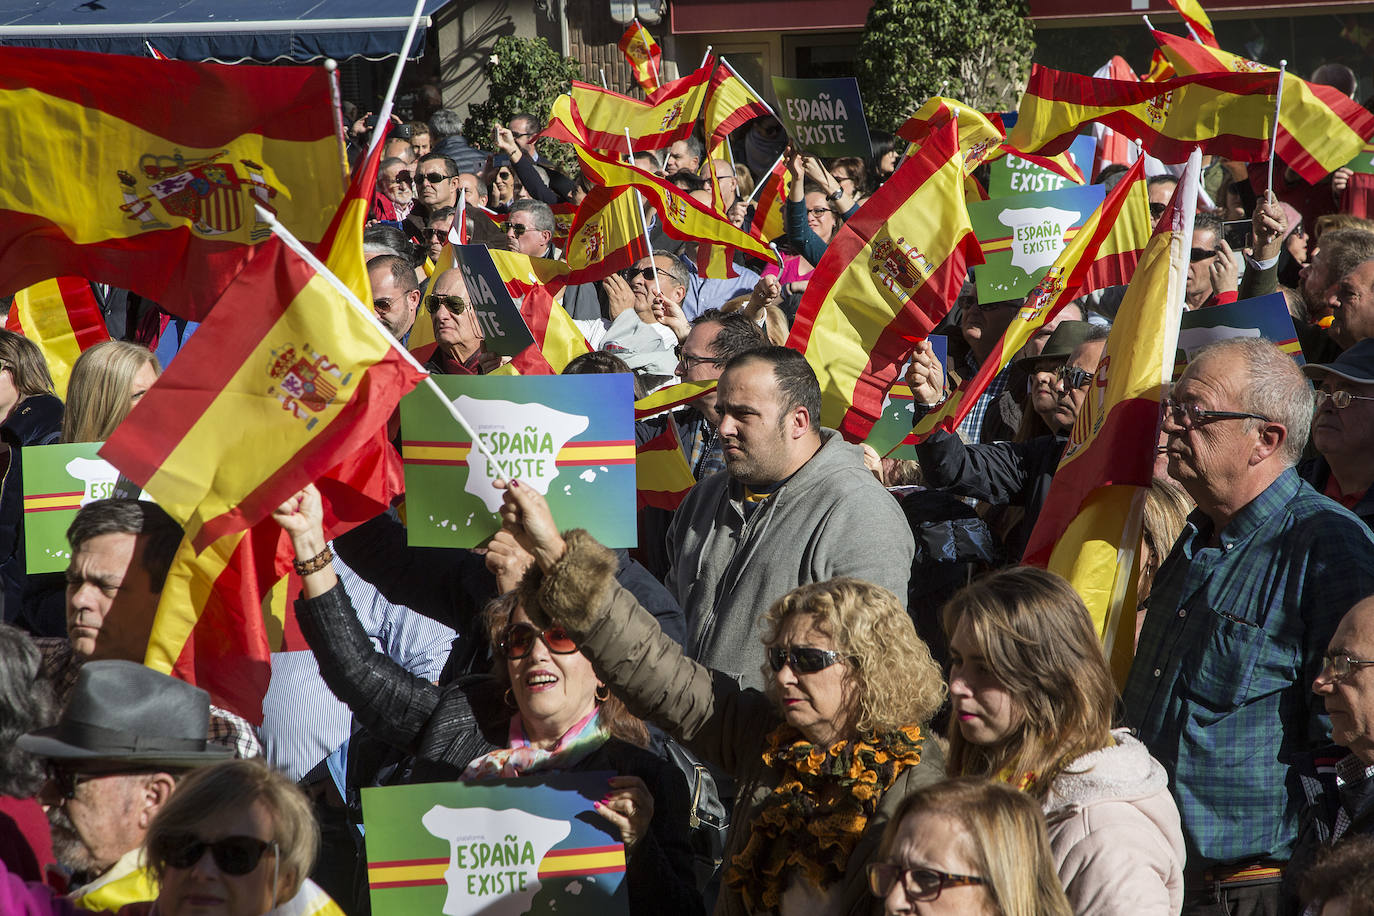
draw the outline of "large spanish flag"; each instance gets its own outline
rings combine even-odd
[[[823,397],[821,424],[839,429],[851,441],[862,442],[881,411],[884,397],[914,344],[925,338],[950,310],[971,264],[982,263],[981,249],[971,230],[963,194],[964,160],[952,122],[934,133],[836,234],[811,279],[798,310],[787,345],[804,353],[819,379]]]
[[[1267,159],[1274,118],[1274,97],[1278,86],[1277,74],[1253,73],[1200,73],[1155,83],[1099,79],[1033,65],[1031,77],[1018,110],[1017,122],[1008,134],[1008,143],[1016,149],[1047,156],[1066,150],[1083,125],[1096,121],[1142,143],[1146,152],[1164,162],[1183,162],[1198,145],[1206,152],[1244,161]]]
[[[1359,153],[1367,139],[1374,137],[1374,115],[1334,87],[1313,84],[1285,71],[1275,150],[1278,156],[1309,183],[1315,183],[1347,163]],[[1154,31],[1153,35],[1171,64],[1181,73],[1206,74],[1225,72],[1276,74],[1274,69],[1223,50],[1208,47],[1164,32]]]
[[[1157,225],[1119,310],[1096,375],[1083,404],[1024,555],[1025,563],[1046,567],[1070,580],[1092,613],[1107,654],[1117,668],[1122,653],[1129,657],[1134,629],[1134,614],[1127,612],[1125,598],[1134,582],[1144,495],[1152,480],[1161,412],[1160,403],[1172,376],[1187,279],[1201,154],[1191,156],[1171,203]]]
[[[0,296],[55,276],[80,276],[132,290],[183,317],[201,320],[270,230],[255,217],[255,203],[274,211],[307,244],[320,241],[343,191],[327,73],[321,68],[206,64],[71,51],[0,46],[0,159],[6,163],[6,178],[0,185]]]
[[[40,349],[53,379],[55,392],[64,401],[72,367],[81,354],[95,344],[110,339],[101,311],[89,282],[77,277],[61,277],[43,281],[17,292],[5,323],[6,329],[25,336]]]
[[[975,375],[961,384],[940,408],[923,417],[906,441],[914,443],[938,428],[953,432],[965,418],[992,379],[1002,371],[1040,327],[1057,316],[1064,306],[1078,296],[1091,291],[1086,282],[1102,248],[1111,246],[1117,267],[1126,252],[1138,253],[1151,234],[1151,222],[1144,180],[1144,159],[1138,159],[1068,243],[1046,275],[1028,296],[1014,319]]]
[[[756,118],[773,113],[771,108],[745,81],[741,79],[728,62],[722,57],[711,75],[703,112],[704,131],[706,138],[706,148],[713,149],[724,141],[731,132]]]
[[[657,90],[660,85],[660,76],[661,48],[636,17],[631,23],[619,41],[618,46],[632,70],[637,82],[646,94]]]
[[[622,155],[634,151],[662,149],[690,135],[701,112],[707,91],[712,68],[707,66],[674,83],[674,88],[655,103],[645,102],[579,81],[572,81],[570,93],[555,99],[544,135],[588,149],[613,151]],[[626,131],[628,127],[633,149],[627,144]]]
[[[937,96],[931,98],[897,130],[897,136],[913,144],[922,145],[929,136],[952,121],[957,120],[959,149],[964,152],[964,171],[969,175],[998,151],[1005,139],[1005,133],[1000,115],[987,115],[957,100]]]
[[[595,187],[584,199],[576,212],[565,251],[569,272],[566,278],[568,285],[599,281],[619,271],[627,269],[648,255],[637,198],[632,189]]]
[[[776,255],[767,245],[736,227],[723,217],[667,181],[613,157],[579,147],[576,151],[581,161],[584,175],[595,183],[610,188],[632,187],[640,191],[658,214],[664,232],[674,239],[727,245],[754,255],[772,263],[777,261]]]

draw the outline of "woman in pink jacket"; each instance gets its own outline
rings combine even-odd
[[[1048,825],[1051,851],[1069,900],[1078,916],[1109,914],[1178,914],[1182,907],[1185,850],[1178,811],[1163,767],[1125,729],[1111,729],[1117,693],[1089,611],[1066,581],[1050,572],[1017,566],[977,580],[954,596],[945,608],[945,627],[950,636],[950,695],[952,708],[948,770],[951,775],[985,775],[1016,786],[1041,801]]]

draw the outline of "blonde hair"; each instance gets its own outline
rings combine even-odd
[[[488,603],[482,613],[482,619],[492,651],[493,660],[492,675],[502,686],[511,687],[506,661],[500,651],[501,636],[520,604],[515,593],[511,592],[500,596]],[[628,743],[641,747],[649,747],[649,736],[647,728],[642,721],[629,712],[620,698],[613,693],[609,693],[605,700],[598,699],[601,723],[611,735]]]
[[[1043,799],[1055,777],[1071,760],[1112,744],[1111,727],[1117,692],[1090,614],[1074,589],[1060,576],[1037,568],[1022,566],[996,571],[964,587],[951,598],[944,608],[944,626],[951,639],[959,624],[965,621],[987,668],[1009,693],[1022,718],[1011,735],[998,746],[979,746],[964,740],[956,722],[950,721],[948,772],[962,775],[995,775],[1007,769],[1017,777],[1031,772],[1036,776],[1027,791]]]
[[[222,816],[245,809],[260,800],[272,815],[272,841],[277,844],[279,886],[275,906],[296,895],[314,864],[319,845],[319,830],[309,801],[295,783],[259,758],[230,760],[195,770],[178,781],[176,789],[151,821],[145,840],[149,866],[159,881],[165,872],[171,847],[187,835],[200,837],[200,828]]]
[[[838,652],[847,658],[853,676],[857,705],[855,725],[860,734],[877,734],[927,722],[944,701],[946,690],[940,669],[898,598],[885,588],[854,578],[842,577],[797,587],[774,602],[764,615],[765,645],[774,643],[785,620],[800,613],[814,617],[816,627],[831,637]],[[764,678],[769,695],[776,701],[773,673],[765,665]]]
[[[1142,538],[1151,555],[1156,570],[1169,553],[1184,528],[1188,515],[1193,509],[1192,501],[1178,484],[1169,479],[1156,477],[1146,492],[1143,513]],[[1147,557],[1141,557],[1143,564]]]
[[[879,849],[878,861],[888,861],[903,821],[912,816],[929,815],[944,817],[950,824],[963,830],[959,851],[980,878],[998,916],[1072,916],[1072,910],[1059,880],[1051,853],[1043,814],[1034,799],[1006,785],[979,778],[954,778],[919,789],[903,800],[886,827]]]
[[[145,347],[131,342],[110,340],[99,343],[82,353],[73,366],[68,386],[68,392],[62,427],[62,443],[104,441],[127,416],[132,406],[131,397],[134,378],[143,365],[151,365],[156,375],[161,373],[161,367],[156,357]]]

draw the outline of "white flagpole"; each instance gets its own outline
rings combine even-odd
[[[1272,192],[1274,162],[1282,100],[1283,84],[1287,64],[1286,59],[1280,62],[1278,85],[1276,95],[1275,115],[1271,138],[1271,147],[1268,162],[1267,187],[1269,192]]]
[[[416,4],[401,48],[398,53],[398,59],[382,106],[377,116],[377,122],[368,146],[369,152],[385,135],[385,129],[390,119],[394,101],[406,60],[406,55],[411,45],[423,14],[424,0],[416,0]]]
[[[637,189],[631,189],[636,195],[637,211],[640,217],[641,226],[645,240],[656,290],[661,298],[663,294],[659,280],[654,251],[647,226],[647,219],[644,213],[642,200]],[[630,143],[630,131],[628,125],[624,129],[628,147]],[[633,153],[629,154],[631,164],[633,164]]]
[[[746,204],[752,202],[760,192],[764,184],[767,179],[782,161],[786,153],[780,155],[764,174],[763,178],[756,184],[753,190],[745,201]]]

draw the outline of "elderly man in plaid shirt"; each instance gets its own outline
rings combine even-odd
[[[1164,404],[1169,474],[1184,486],[1198,506],[1155,579],[1138,647],[1124,693],[1127,717],[1153,755],[1166,766],[1181,813],[1188,851],[1184,913],[1279,914],[1279,878],[1294,843],[1301,795],[1290,757],[1326,744],[1329,724],[1321,702],[1308,689],[1323,667],[1322,656],[1341,616],[1363,597],[1374,593],[1374,537],[1355,515],[1301,482],[1293,468],[1302,452],[1312,420],[1314,397],[1298,367],[1277,347],[1259,338],[1239,338],[1216,343],[1196,356]]]

